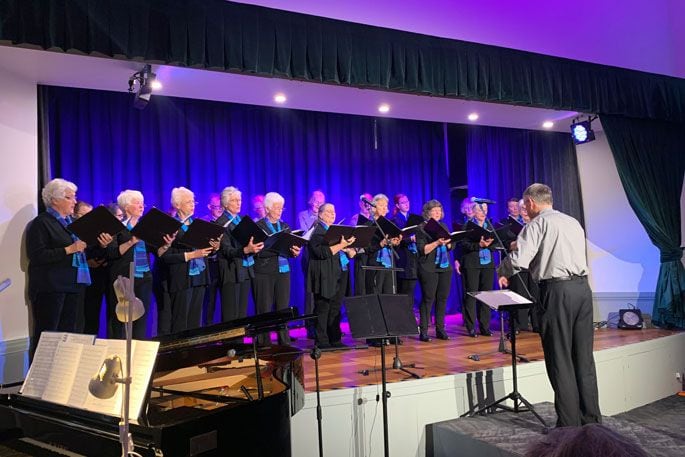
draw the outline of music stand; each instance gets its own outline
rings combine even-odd
[[[497,408],[516,413],[530,411],[542,424],[547,431],[548,427],[544,420],[535,410],[532,404],[525,399],[518,391],[517,373],[516,338],[515,332],[511,332],[511,337],[510,341],[511,345],[513,391],[505,396],[486,405],[480,408],[476,404],[460,417],[470,416],[469,417]],[[522,309],[529,308],[532,302],[526,298],[512,291],[506,290],[500,290],[476,292],[470,292],[469,294],[488,306],[500,312],[507,312],[509,317],[510,328],[514,328],[514,312]],[[505,400],[512,400],[514,405],[513,408],[502,404]]]
[[[345,298],[345,304],[351,333],[354,338],[388,338],[415,335],[419,333],[412,307],[407,306],[407,297],[394,295],[367,295]],[[387,400],[390,394],[387,390],[385,359],[385,346],[383,343],[380,347],[381,353],[382,407],[383,411],[384,455],[389,457]],[[405,372],[412,373],[407,370],[400,368]]]

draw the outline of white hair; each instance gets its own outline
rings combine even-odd
[[[221,204],[224,208],[227,207],[229,201],[231,196],[235,194],[239,196],[243,195],[242,194],[241,191],[237,188],[233,186],[229,186],[225,188],[224,188],[221,193]]]
[[[131,205],[132,200],[137,199],[144,203],[144,198],[142,193],[140,191],[127,189],[123,191],[118,195],[117,199],[117,203],[120,208],[125,209],[130,203]]]
[[[183,195],[190,195],[194,200],[194,193],[190,190],[184,187],[177,187],[172,189],[171,194],[171,205],[175,207],[180,204]]]
[[[273,192],[269,192],[265,195],[264,200],[264,206],[266,209],[270,209],[274,206],[272,205],[279,203],[284,204],[285,202],[284,197],[282,197],[279,193]]]
[[[389,199],[385,194],[379,193],[374,196],[372,201],[374,202],[372,203],[376,203],[381,200],[384,200],[389,203]]]
[[[78,188],[74,183],[60,178],[55,178],[47,183],[41,192],[42,200],[46,207],[50,207],[53,200],[64,198],[67,190],[72,190],[75,194]]]

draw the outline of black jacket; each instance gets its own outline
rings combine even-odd
[[[460,242],[461,254],[460,264],[462,268],[483,268],[487,269],[495,267],[494,256],[495,245],[496,241],[495,241],[486,249],[489,249],[491,253],[491,263],[481,266],[479,253],[481,248],[479,244],[479,241],[475,242],[468,240],[464,240]],[[464,224],[462,229],[466,231],[467,224]]]
[[[254,277],[254,271],[253,267],[243,267],[243,259],[247,257],[243,251],[243,246],[231,235],[231,231],[238,225],[233,222],[226,227],[221,242],[221,246],[217,256],[217,260],[219,273],[219,281],[221,284],[241,282]],[[225,213],[213,222],[217,224],[223,226],[229,221],[229,216]]]
[[[323,296],[324,298],[331,299],[336,295],[338,281],[342,272],[339,259],[338,254],[333,254],[328,243],[323,240],[327,230],[318,222],[311,236],[308,246],[309,260],[307,276],[307,292],[309,292]]]
[[[185,233],[180,228],[172,245],[159,259],[160,263],[161,282],[163,287],[167,292],[172,293],[187,289],[193,286],[208,285],[208,271],[206,267],[198,276],[190,277],[190,261],[185,260],[185,253],[195,250],[182,244],[182,240]]]
[[[428,254],[424,254],[424,249],[426,245],[435,241],[430,235],[423,230],[424,223],[419,228],[416,233],[418,256],[418,269],[425,272],[433,273],[441,271],[452,271],[452,261],[448,253],[448,267],[445,269],[438,268],[435,264],[437,252],[437,248],[433,250]],[[449,232],[449,230],[443,222],[438,223]],[[447,245],[448,252],[456,246]]]
[[[129,276],[129,269],[130,263],[134,261],[135,244],[122,255],[119,250],[119,246],[131,240],[132,234],[127,230],[123,230],[115,236],[112,242],[107,247],[107,257],[110,268],[110,278],[112,282],[120,275],[127,277]],[[149,254],[154,252],[146,242],[146,252],[148,256],[148,261],[151,267],[153,266],[149,261]]]
[[[279,268],[278,253],[272,250],[264,249],[254,256],[254,262],[255,260],[254,269],[255,273],[264,274],[279,274]],[[270,230],[267,226],[265,219],[260,219],[257,223],[258,226],[264,230],[267,234],[271,234]],[[290,232],[292,228],[286,223],[280,220],[281,231]]]
[[[27,229],[26,240],[27,255],[29,260],[28,275],[28,285],[29,298],[34,298],[39,292],[64,293],[76,293],[85,285],[76,283],[77,275],[77,269],[72,266],[74,254],[67,255],[64,248],[73,243],[71,235],[67,229],[53,216],[46,212],[42,212],[30,222]]]

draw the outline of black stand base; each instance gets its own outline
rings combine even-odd
[[[400,371],[416,379],[421,379],[422,376],[407,369],[407,368],[418,369],[424,369],[424,367],[418,367],[413,363],[403,364],[399,356],[399,351],[398,338],[391,338],[395,340],[394,347],[395,345],[395,356],[393,359],[393,363],[391,367],[383,367],[361,370],[357,373],[367,376],[371,373],[383,370],[387,370],[391,369]],[[382,346],[384,347],[386,343],[386,338],[382,342]]]

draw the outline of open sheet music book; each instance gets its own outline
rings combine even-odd
[[[88,387],[90,379],[99,371],[106,357],[117,355],[121,358],[123,371],[120,376],[124,377],[126,360],[126,340],[97,339],[92,335],[86,335],[61,332],[42,332],[32,363],[20,392],[21,394],[51,402],[112,416],[120,417],[123,400],[124,385],[120,384],[114,396],[108,399],[99,399],[90,394]],[[151,378],[160,342],[132,340],[131,396],[129,407],[129,416],[136,420],[140,415]]]

